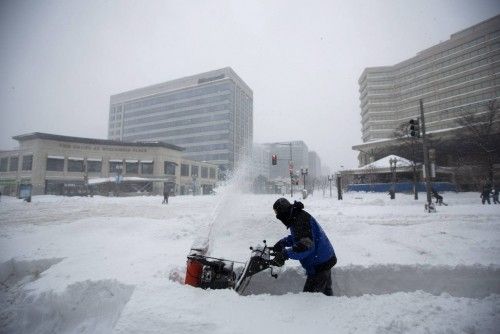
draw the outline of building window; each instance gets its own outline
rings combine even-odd
[[[210,168],[209,171],[210,175],[210,179],[215,179],[216,177],[215,168]]]
[[[32,169],[33,155],[24,155],[22,161],[22,170],[25,171],[31,171]]]
[[[87,172],[96,172],[100,173],[102,169],[102,162],[100,161],[91,160],[87,160]]]
[[[201,178],[208,178],[208,167],[203,167],[202,165],[201,170]]]
[[[0,172],[7,172],[8,162],[8,158],[6,157],[0,159]]]
[[[181,176],[189,176],[189,165],[187,164],[181,164]]]
[[[198,175],[199,166],[192,165],[191,168],[191,176],[193,176],[197,177]]]
[[[153,162],[141,162],[141,173],[144,174],[153,174]]]
[[[17,156],[15,157],[10,157],[9,170],[10,171],[17,171],[18,169],[18,163],[19,158]]]
[[[68,158],[68,172],[83,172],[84,170],[84,168],[83,159],[76,159]]]
[[[169,175],[175,175],[176,163],[167,161],[165,161],[164,164],[164,174]]]
[[[109,163],[109,172],[116,173],[117,173],[118,169],[123,168],[123,161],[119,160],[110,160]],[[117,166],[122,166],[118,168],[117,167]]]
[[[46,170],[49,171],[64,171],[64,158],[62,157],[48,157],[47,160]]]
[[[138,161],[126,161],[126,173],[129,174],[138,174],[139,166],[139,165]]]

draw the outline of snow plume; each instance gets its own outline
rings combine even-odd
[[[245,203],[243,198],[243,194],[248,193],[251,185],[250,168],[251,164],[245,160],[235,171],[228,174],[227,180],[222,182],[220,186],[216,189],[217,193],[217,202],[213,209],[209,219],[208,232],[204,231],[194,243],[192,247],[208,248],[207,254],[213,254],[213,251],[216,247],[216,242],[219,237],[224,234],[226,229],[237,220],[239,219],[241,211],[244,209]]]

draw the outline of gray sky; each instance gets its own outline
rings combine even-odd
[[[106,138],[110,95],[132,89],[224,67],[231,66],[254,91],[254,142],[304,140],[310,149],[318,152],[324,164],[336,169],[341,165],[352,168],[357,165],[356,153],[350,147],[361,142],[359,98],[357,81],[364,67],[394,64],[413,56],[421,50],[448,39],[449,35],[500,13],[500,2],[496,0],[440,1],[210,1],[4,1],[0,3],[0,149],[11,149],[17,145],[10,137],[23,133],[42,132],[87,137]]]

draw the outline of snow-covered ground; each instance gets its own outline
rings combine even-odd
[[[186,256],[194,239],[206,235],[212,222],[212,255],[245,262],[249,255],[248,247],[267,239],[271,244],[286,234],[286,229],[273,217],[272,204],[279,196],[221,193],[216,196],[186,196],[170,197],[168,205],[162,205],[160,197],[111,198],[99,197],[90,198],[45,196],[34,196],[31,204],[3,195],[0,206],[0,333],[306,333],[498,333],[500,328],[500,205],[481,205],[478,193],[444,194],[448,206],[438,207],[438,213],[429,214],[423,211],[424,193],[417,202],[409,195],[398,194],[393,202],[384,194],[346,193],[343,201],[324,197],[319,193],[303,201],[307,210],[316,217],[333,242],[339,261],[333,272],[335,297],[300,293],[305,279],[298,262],[288,261],[276,280],[266,271],[254,277],[247,291],[249,295],[241,296],[230,290],[203,290],[180,284],[185,272]]]

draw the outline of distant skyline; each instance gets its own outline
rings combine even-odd
[[[0,150],[16,148],[11,136],[33,132],[42,132],[83,137],[106,138],[110,95],[229,66],[252,88],[254,95],[254,142],[259,143],[302,139],[310,149],[318,153],[323,163],[335,171],[342,165],[348,168],[357,166],[356,152],[350,147],[362,143],[359,104],[358,79],[365,67],[393,65],[414,56],[420,51],[446,40],[454,33],[499,14],[500,1],[434,1],[318,1],[306,5],[298,1],[253,1],[249,2],[221,1],[200,2],[150,1],[1,1],[0,7]]]

